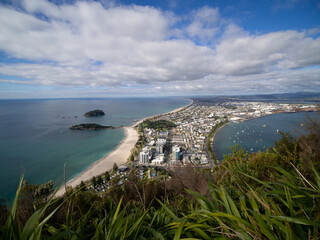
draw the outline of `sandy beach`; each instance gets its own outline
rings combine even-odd
[[[135,128],[136,126],[145,120],[154,116],[150,116],[140,120],[129,127],[123,127],[126,133],[126,137],[116,149],[107,155],[91,165],[91,166],[75,177],[67,182],[67,187],[71,187],[74,188],[79,185],[81,181],[85,182],[91,180],[93,176],[97,176],[102,174],[111,169],[116,162],[118,166],[126,163],[130,155],[133,148],[134,148],[139,136],[137,131]],[[171,113],[177,112],[191,105],[193,102],[185,106],[163,114],[159,114],[158,116]],[[65,192],[65,188],[63,184],[60,188],[56,194],[57,197],[62,196]]]
[[[119,166],[126,163],[130,155],[133,148],[138,140],[138,133],[135,128],[131,127],[123,127],[126,132],[126,137],[116,149],[107,155],[103,158],[94,163],[87,169],[71,180],[67,183],[67,187],[75,187],[81,183],[81,181],[87,181],[91,180],[93,176],[101,175],[113,167],[114,162]],[[57,196],[62,196],[65,192],[65,187],[61,186],[56,195]]]
[[[187,105],[174,110],[169,112],[153,116],[150,116],[142,119],[136,122],[131,126],[134,127],[135,127],[144,121],[148,119],[156,116],[160,117],[160,116],[169,114],[177,112],[182,110],[188,107],[193,104],[193,99],[191,103]]]

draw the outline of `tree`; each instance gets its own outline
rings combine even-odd
[[[102,183],[103,185],[103,180],[101,176],[100,175],[97,179],[97,184],[101,185]]]
[[[282,155],[287,155],[295,150],[297,144],[297,140],[293,137],[291,136],[289,132],[284,133],[280,132],[278,133],[282,136],[280,140],[274,143],[275,147],[274,147],[277,152]]]
[[[35,193],[34,193],[36,198],[40,200],[44,200],[47,201],[48,196],[54,191],[53,186],[53,182],[51,181],[48,182],[39,186],[35,191]]]
[[[91,181],[91,182],[94,188],[97,184],[97,181],[95,176],[94,176]]]
[[[106,171],[104,177],[105,175],[105,179],[107,182],[110,181],[110,175],[108,171]]]
[[[118,167],[117,163],[114,163],[113,166],[113,172],[117,172],[118,171]]]
[[[82,181],[81,180],[80,187],[81,191],[85,191],[86,190],[85,187],[85,183]]]
[[[176,127],[176,126],[173,122],[165,120],[161,120],[153,121],[147,120],[142,123],[143,127],[148,128],[156,129],[159,130],[170,129]]]
[[[28,184],[30,183],[26,180],[24,180],[23,183],[23,185],[20,192],[23,198],[27,198],[33,200],[31,201],[35,201],[34,196],[36,194],[34,194],[36,190],[39,186],[35,184]]]

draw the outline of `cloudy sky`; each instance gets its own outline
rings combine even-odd
[[[135,0],[68,1],[28,0],[0,0],[0,98],[94,97],[145,96],[172,96],[277,93],[315,91],[320,92],[320,0],[271,0],[267,1],[243,0]]]

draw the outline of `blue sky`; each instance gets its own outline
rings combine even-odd
[[[310,0],[262,0],[258,1],[238,0],[218,0],[214,1],[192,0],[139,0],[135,1],[121,0],[82,1],[14,0],[1,0],[0,5],[0,99],[13,98],[91,97],[152,96],[173,96],[276,93],[320,91],[320,1]]]

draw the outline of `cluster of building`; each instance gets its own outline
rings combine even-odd
[[[242,121],[253,118],[256,118],[272,114],[285,112],[286,113],[301,111],[314,111],[314,105],[304,104],[295,104],[279,103],[257,102],[227,102],[220,105],[223,107],[227,107],[228,111],[223,109],[219,112],[217,112],[218,115],[225,114],[228,118],[228,120],[233,121]]]
[[[121,165],[116,172],[111,172],[110,176],[110,180],[106,180],[106,179],[102,180],[99,184],[98,181],[95,185],[91,184],[86,187],[86,190],[93,190],[98,193],[101,192],[106,192],[110,187],[111,184],[112,186],[112,181],[118,186],[122,186],[128,179],[131,170],[128,166],[124,165]],[[136,172],[137,176],[141,179],[145,178],[147,179],[163,177],[166,178],[170,178],[170,177],[152,168],[139,167]],[[112,180],[114,179],[118,179],[116,181]]]
[[[153,165],[162,165],[165,163],[164,158],[164,150],[167,143],[167,142],[166,138],[161,138],[156,141],[152,141],[146,146],[145,146],[139,154],[139,163],[145,165],[150,163]]]
[[[153,129],[143,129],[143,134],[147,143],[139,154],[139,164],[146,165],[174,166],[189,163],[198,166],[209,166],[213,164],[207,151],[207,137],[212,128],[218,124],[225,121],[242,121],[247,119],[260,117],[270,114],[284,112],[294,112],[302,110],[304,111],[312,109],[314,105],[285,104],[261,102],[224,102],[212,106],[202,105],[197,105],[193,104],[180,111],[166,114],[158,116],[154,121],[159,120],[166,120],[175,123],[176,127],[166,131],[157,131]]]

